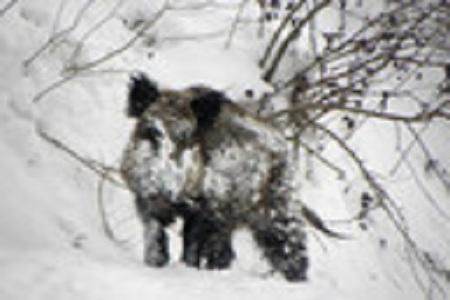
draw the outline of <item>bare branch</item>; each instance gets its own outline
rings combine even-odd
[[[104,205],[103,193],[105,177],[106,176],[102,175],[99,180],[97,188],[97,201],[98,209],[100,213],[100,217],[102,225],[102,227],[104,230],[105,235],[111,240],[115,242],[120,242],[118,238],[116,237],[114,232],[111,227],[110,223],[109,223],[107,214]]]
[[[406,165],[408,168],[413,177],[415,182],[422,192],[427,200],[440,215],[448,221],[450,221],[450,215],[445,212],[440,206],[437,201],[423,183],[420,179],[418,174],[411,162],[407,159],[405,159],[406,163]]]
[[[33,98],[32,103],[36,103],[42,100],[46,96],[50,93],[75,79],[79,78],[92,76],[101,75],[120,74],[118,75],[128,74],[134,71],[132,70],[115,70],[111,69],[111,70],[106,69],[104,70],[92,70],[81,71],[64,77],[54,82],[36,94]]]
[[[52,26],[50,31],[49,38],[57,33],[58,27],[60,26],[61,16],[63,12],[67,5],[68,1],[66,0],[60,0],[59,3],[54,19],[52,23]]]
[[[0,17],[2,17],[19,1],[17,0],[10,0],[5,6],[0,9]]]
[[[296,12],[297,12],[302,8],[306,1],[307,0],[300,0],[291,11],[287,14],[279,25],[277,29],[272,36],[272,37],[269,43],[261,60],[260,61],[260,67],[264,67],[269,59],[274,47],[280,38],[282,33],[292,19]]]
[[[312,110],[321,110],[325,112],[337,111],[341,111],[359,114],[372,118],[382,119],[392,121],[400,121],[410,123],[428,122],[434,119],[439,118],[450,120],[450,113],[443,110],[446,106],[450,105],[450,101],[446,101],[436,108],[430,111],[419,112],[413,115],[403,115],[395,113],[377,111],[355,107],[351,107],[336,103],[312,102],[314,103],[309,102],[301,104],[289,109],[279,111],[265,118],[266,121],[272,121],[285,115],[290,115]]]
[[[407,129],[409,130],[420,147],[426,158],[427,163],[426,161],[425,169],[434,172],[437,177],[441,182],[446,189],[450,191],[450,182],[441,171],[437,168],[438,162],[434,157],[424,141],[423,141],[421,137],[417,132],[410,124],[406,124]]]
[[[327,167],[333,171],[337,174],[339,179],[344,179],[346,175],[345,176],[346,172],[343,169],[339,167],[321,154],[321,153],[311,147],[304,142],[300,140],[298,140],[298,142],[299,146],[303,148],[315,157]]]
[[[361,114],[371,118],[375,118],[393,121],[400,121],[409,123],[424,122],[428,122],[432,120],[432,119],[441,118],[448,120],[450,120],[450,113],[443,111],[441,107],[439,107],[431,111],[420,112],[414,115],[408,116],[393,113],[373,111],[374,110],[367,110],[354,107],[347,107],[331,105],[331,106],[326,105],[326,109],[345,111],[358,114]]]
[[[285,83],[282,88],[277,91],[278,93],[292,85],[298,77],[306,74],[319,65],[324,63],[326,61],[334,60],[343,58],[349,55],[354,55],[361,45],[359,41],[364,40],[368,42],[371,40],[378,41],[379,39],[376,33],[375,37],[369,38],[361,39],[362,36],[389,18],[389,16],[393,16],[413,6],[414,6],[414,1],[407,1],[399,4],[398,6],[387,12],[377,15],[371,19],[366,20],[363,26],[350,36],[336,45],[326,49],[322,56],[317,57],[311,62]]]
[[[379,207],[381,207],[389,219],[400,234],[414,257],[428,276],[430,283],[442,291],[442,287],[434,275],[439,273],[433,273],[431,268],[425,257],[425,253],[421,251],[410,235],[406,220],[396,203],[382,186],[377,182],[360,157],[337,135],[329,129],[316,122],[314,126],[325,133],[340,146],[343,151],[349,156],[358,168],[364,178],[369,185],[376,196]],[[419,286],[423,283],[417,278]]]
[[[170,42],[191,41],[199,41],[223,37],[228,31],[227,29],[221,29],[223,30],[218,30],[210,32],[197,33],[189,35],[171,36],[162,37],[158,40],[160,44],[162,44],[166,42],[170,43]]]
[[[400,148],[401,152],[398,159],[397,160],[393,165],[393,166],[389,172],[390,176],[395,175],[395,174],[399,169],[404,161],[406,161],[407,157],[414,147],[416,145],[417,141],[414,137],[402,151]],[[418,133],[418,134],[422,134],[424,132],[429,128],[430,123],[425,123]]]
[[[311,50],[315,58],[316,57],[318,56],[318,50],[317,37],[318,37],[317,33],[316,22],[315,18],[312,18],[309,23],[309,29],[308,27],[309,34],[308,36],[310,43]],[[313,7],[317,6],[317,0],[312,0],[312,3]],[[311,9],[308,1],[306,2],[307,6],[307,10],[310,11]]]
[[[39,102],[42,98],[52,91],[64,85],[72,80],[78,76],[75,74],[72,75],[64,77],[57,81],[53,83],[38,93],[34,96],[32,102],[35,103]]]
[[[44,140],[58,149],[64,152],[80,163],[88,169],[92,171],[99,176],[107,180],[115,186],[124,189],[128,190],[125,184],[118,180],[114,177],[109,174],[113,173],[117,175],[120,173],[117,168],[112,167],[104,165],[104,164],[89,158],[86,158],[80,155],[74,150],[59,140],[51,136],[41,128],[37,127],[37,134]]]
[[[298,22],[294,28],[287,37],[282,43],[278,49],[272,62],[269,68],[262,77],[268,82],[272,82],[271,81],[274,75],[277,70],[280,63],[288,48],[292,41],[298,37],[305,25],[321,11],[330,4],[331,0],[324,0],[315,7],[303,18]]]
[[[79,66],[74,66],[68,69],[67,68],[67,72],[74,73],[90,69],[99,65],[119,55],[131,47],[152,27],[157,23],[170,8],[170,7],[167,1],[164,6],[160,9],[152,19],[145,22],[139,29],[134,36],[125,43],[117,48],[105,54],[99,58],[92,61]]]
[[[240,4],[239,5],[238,11],[234,20],[231,26],[231,27],[225,46],[226,49],[230,48],[232,42],[233,36],[234,36],[237,29],[238,23],[239,23],[243,13],[245,6],[248,4],[249,0],[242,0]]]
[[[84,45],[84,42],[97,31],[105,24],[111,19],[112,19],[117,11],[121,6],[123,4],[124,0],[118,0],[111,10],[106,15],[95,24],[93,25],[91,29],[86,32],[81,38],[78,44],[74,50],[69,60],[68,59],[69,63],[70,64],[74,65],[75,59],[80,53]]]
[[[59,42],[64,39],[67,35],[69,33],[78,27],[78,26],[86,12],[89,8],[96,0],[87,0],[78,12],[72,24],[67,28],[58,32],[53,35],[27,59],[23,63],[23,67],[27,68],[45,51],[52,45]]]

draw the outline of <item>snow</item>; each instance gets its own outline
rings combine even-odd
[[[232,99],[242,100],[246,89],[253,88],[257,97],[270,89],[261,79],[257,63],[265,43],[257,38],[257,27],[237,31],[228,50],[225,46],[240,1],[229,1],[214,8],[173,10],[168,12],[149,34],[126,51],[97,67],[97,72],[87,73],[35,98],[52,84],[69,74],[64,68],[81,41],[87,37],[75,61],[79,65],[96,59],[132,38],[134,33],[127,28],[133,20],[154,16],[164,1],[92,1],[73,31],[60,33],[61,38],[24,66],[53,33],[69,28],[76,20],[78,12],[87,1],[19,1],[0,18],[0,195],[0,299],[178,299],[231,299],[425,299],[417,284],[403,243],[382,212],[372,215],[368,230],[362,230],[358,224],[338,221],[349,218],[357,212],[359,197],[367,188],[357,173],[349,174],[345,181],[337,180],[336,175],[316,163],[311,181],[301,181],[298,197],[310,205],[337,230],[349,233],[351,240],[328,239],[310,228],[309,235],[311,267],[308,283],[288,284],[280,276],[267,274],[267,267],[246,232],[238,232],[233,240],[239,257],[230,271],[200,271],[185,267],[179,261],[179,225],[170,229],[173,256],[169,267],[160,269],[147,268],[141,264],[141,228],[136,218],[130,193],[105,181],[102,195],[113,231],[121,243],[114,243],[104,234],[98,206],[99,176],[59,149],[41,138],[39,130],[60,140],[83,156],[117,168],[133,125],[124,115],[128,75],[135,70],[143,70],[164,86],[181,88],[200,83],[225,91]],[[440,201],[441,213],[426,198],[404,163],[394,177],[389,177],[389,170],[398,157],[395,132],[390,125],[381,122],[366,124],[352,139],[352,145],[379,175],[392,194],[402,200],[401,209],[408,221],[413,238],[444,266],[450,266],[449,203]],[[440,123],[426,131],[426,139],[432,142],[434,155],[449,168],[448,149],[450,145],[449,124]],[[447,201],[449,192],[436,177],[422,172],[425,158],[415,149],[409,161],[434,198]],[[343,165],[349,164],[330,142],[325,151]],[[95,32],[89,34],[90,28],[101,21],[118,3],[121,7]],[[450,291],[448,281],[444,287],[447,294],[432,294],[437,299],[446,299]],[[404,146],[412,139],[408,132],[402,132]],[[299,173],[305,174],[308,161],[301,161]],[[190,1],[175,1],[181,8]],[[252,9],[248,8],[244,12],[251,17]],[[1,8],[9,1],[0,1]],[[200,34],[203,38],[191,38]]]

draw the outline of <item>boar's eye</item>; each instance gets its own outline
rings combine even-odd
[[[158,151],[160,147],[160,140],[163,136],[163,134],[157,127],[153,126],[143,126],[139,132],[139,137],[144,140],[148,140],[150,143],[154,151]]]

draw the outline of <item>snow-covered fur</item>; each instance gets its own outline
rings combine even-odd
[[[131,190],[136,194],[136,206],[145,228],[145,260],[149,265],[161,266],[168,262],[167,238],[163,228],[178,216],[184,218],[183,243],[183,261],[188,265],[213,269],[226,268],[231,264],[234,254],[231,244],[232,233],[237,227],[246,226],[253,232],[255,240],[274,269],[282,273],[290,281],[305,280],[308,263],[306,252],[306,237],[302,223],[290,215],[292,173],[288,146],[280,133],[253,116],[219,92],[205,87],[194,87],[179,91],[155,90],[145,85],[157,86],[143,76],[133,77],[130,85],[129,104],[144,102],[140,97],[157,97],[140,116],[130,115],[139,119],[123,160],[122,173]],[[133,88],[150,93],[134,93]]]

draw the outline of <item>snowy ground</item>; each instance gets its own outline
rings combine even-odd
[[[87,7],[84,1],[20,1],[0,17],[0,211],[0,299],[178,299],[256,299],[424,299],[403,244],[382,213],[376,213],[367,231],[352,223],[334,223],[337,229],[348,233],[352,238],[346,241],[332,240],[312,230],[310,235],[311,271],[308,283],[290,284],[269,273],[245,231],[235,237],[238,259],[231,270],[219,272],[199,271],[185,267],[176,260],[180,245],[174,244],[171,266],[158,270],[146,268],[140,262],[140,228],[134,216],[131,194],[107,182],[99,189],[99,176],[69,155],[45,141],[38,133],[42,131],[68,145],[83,157],[90,158],[109,166],[117,167],[132,124],[124,116],[127,78],[133,70],[144,70],[164,85],[177,88],[200,82],[224,90],[235,99],[242,101],[245,89],[252,88],[259,94],[269,89],[259,78],[257,63],[262,44],[254,30],[238,31],[229,50],[225,47],[240,0],[201,9],[182,8],[166,12],[150,33],[122,53],[96,67],[96,72],[87,72],[51,90],[46,89],[68,74],[68,62],[73,61],[78,67],[93,61],[130,40],[135,33],[129,29],[137,19],[155,15],[161,1],[93,1]],[[404,200],[402,206],[416,241],[443,265],[450,266],[450,203],[442,203],[440,213],[425,199],[418,184],[407,170],[400,169],[396,177],[385,178],[385,183],[393,194]],[[313,181],[303,183],[299,194],[327,220],[347,219],[356,212],[355,202],[365,187],[356,175],[345,182],[338,181],[333,174],[317,166]],[[366,127],[355,137],[352,144],[374,168],[384,176],[395,161],[395,140],[391,128],[382,123]],[[448,124],[440,124],[428,131],[427,138],[434,141],[434,154],[449,166],[450,129]],[[98,206],[100,189],[115,236],[122,242],[118,245],[105,236]],[[419,176],[436,198],[449,200],[449,194],[438,181],[419,172]],[[450,289],[448,281],[443,287],[448,292],[432,294],[437,299],[445,299]],[[111,13],[110,17],[92,34],[90,30]],[[52,36],[51,45],[37,52]],[[170,233],[176,239],[179,231],[175,226]],[[419,163],[423,159],[418,152],[414,157]],[[112,8],[121,3],[120,8],[111,15]],[[83,6],[85,11],[81,18],[77,17]],[[181,6],[189,1],[174,1]],[[10,2],[2,0],[0,8]],[[336,160],[342,160],[341,154],[336,154]]]

